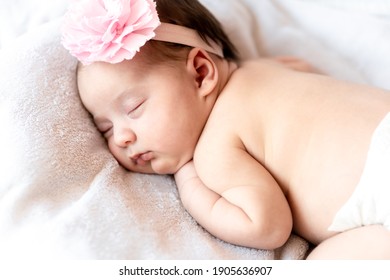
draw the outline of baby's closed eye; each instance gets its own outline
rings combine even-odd
[[[110,133],[113,127],[112,124],[108,123],[109,122],[105,123],[96,123],[95,121],[95,124],[97,128],[98,131],[105,137],[107,137],[108,133]]]
[[[143,112],[144,106],[143,106],[145,102],[144,100],[141,101],[134,104],[136,105],[132,105],[128,111],[128,116],[133,119],[135,119],[141,116],[142,112]]]

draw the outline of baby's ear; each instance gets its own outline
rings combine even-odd
[[[218,82],[218,69],[212,58],[210,56],[206,51],[200,48],[193,48],[188,55],[187,62],[187,69],[193,76],[198,89],[199,94],[202,96],[206,96],[214,90]]]

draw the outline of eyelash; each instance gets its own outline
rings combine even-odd
[[[128,112],[128,116],[133,117],[131,118],[136,118],[138,117],[137,112],[139,112],[140,107],[143,105],[145,101],[140,102],[137,106],[136,106]]]
[[[139,113],[140,106],[141,107],[144,103],[146,101],[141,101],[141,102],[126,114],[132,118],[136,118],[140,116],[137,115],[137,111]],[[112,126],[107,128],[101,129],[98,127],[99,132],[105,137],[107,137],[107,134],[111,131],[113,127]]]

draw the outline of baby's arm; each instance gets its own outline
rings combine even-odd
[[[176,173],[175,177],[183,204],[190,214],[207,230],[212,234],[221,239],[234,244],[262,249],[272,249],[282,246],[290,235],[292,226],[291,212],[286,199],[277,183],[265,169],[245,151],[241,150],[234,153],[230,152],[229,157],[217,157],[210,155],[207,166],[201,167],[205,183],[200,179],[194,167],[193,162],[188,163]],[[213,189],[205,185],[213,185]],[[211,166],[216,168],[209,168]]]

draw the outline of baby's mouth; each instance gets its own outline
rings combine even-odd
[[[142,153],[136,154],[137,155],[131,157],[131,159],[135,164],[139,165],[144,166],[150,161],[153,159],[153,155],[152,152],[144,152],[146,153]]]

